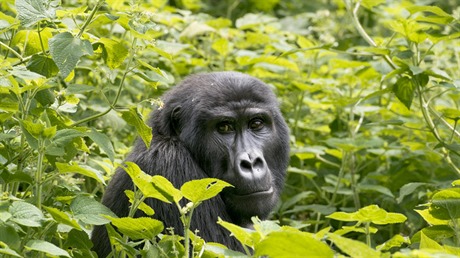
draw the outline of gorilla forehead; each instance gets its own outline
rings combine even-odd
[[[188,77],[178,86],[173,89],[171,95],[181,98],[182,103],[186,104],[186,106],[194,109],[213,108],[235,105],[243,105],[251,103],[253,105],[272,105],[277,103],[276,97],[270,88],[263,82],[253,77],[237,72],[215,72],[211,73],[193,75]]]

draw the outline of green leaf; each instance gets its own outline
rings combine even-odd
[[[126,166],[123,168],[131,178],[136,187],[140,190],[145,197],[150,198],[154,198],[162,201],[170,204],[173,199],[172,195],[168,192],[164,191],[160,191],[156,188],[152,182],[152,177],[141,170],[138,165],[133,162],[128,162],[124,162]]]
[[[380,258],[380,252],[377,251],[371,248],[365,244],[361,242],[343,237],[333,233],[327,235],[330,240],[343,252],[349,256],[353,258],[359,258],[363,257],[370,258],[376,257],[374,258]]]
[[[53,60],[59,69],[61,73],[62,77],[66,78],[72,71],[76,66],[81,57],[85,55],[93,55],[93,49],[91,44],[88,40],[84,40],[74,37],[70,32],[66,32],[58,34],[49,40],[49,46],[51,55]]]
[[[111,161],[114,161],[115,156],[115,152],[112,144],[109,137],[106,135],[98,132],[93,128],[92,127],[91,132],[87,132],[86,135],[98,145],[107,155]]]
[[[31,59],[28,63],[27,65],[27,69],[31,71],[44,76],[47,78],[53,77],[58,74],[59,70],[54,61],[50,58],[46,56],[42,55],[33,55]]]
[[[221,192],[223,188],[233,186],[219,179],[209,178],[194,180],[184,183],[180,189],[180,190],[184,197],[191,201],[196,205],[201,202],[205,200],[209,199],[215,196]]]
[[[107,38],[100,38],[99,40],[103,45],[103,57],[109,68],[114,69],[120,66],[124,61],[128,55],[128,51],[126,47],[121,43],[115,40]]]
[[[59,173],[63,174],[68,173],[75,173],[83,175],[94,179],[100,183],[105,184],[105,182],[103,176],[101,172],[89,166],[85,165],[80,165],[76,163],[71,163],[70,165],[66,163],[56,163],[56,166],[59,171]]]
[[[4,254],[8,256],[20,257],[24,257],[20,255],[17,252],[12,249],[7,245],[4,242],[0,241],[0,254]]]
[[[444,11],[440,8],[436,6],[429,6],[417,5],[413,5],[405,8],[412,14],[419,12],[428,12],[434,14],[438,16],[445,17],[452,17],[452,16]]]
[[[211,46],[213,50],[215,50],[219,55],[219,56],[223,57],[227,56],[230,50],[230,48],[228,40],[224,38],[221,38],[213,42],[212,46]]]
[[[18,233],[15,227],[10,223],[7,224],[1,221],[0,226],[0,250],[2,249],[1,247],[1,243],[7,244],[6,245],[11,248],[17,250],[20,248],[21,242],[21,238]]]
[[[158,175],[156,175],[152,177],[151,181],[153,185],[156,190],[163,194],[163,196],[167,197],[170,202],[173,202],[178,203],[183,197],[182,192],[181,194],[180,190],[175,188],[172,183],[162,176]]]
[[[420,249],[427,249],[440,250],[444,251],[444,248],[439,244],[435,241],[426,236],[422,230],[421,234]]]
[[[25,246],[26,249],[40,252],[48,254],[52,256],[60,256],[71,257],[68,252],[64,250],[49,242],[41,240],[29,240]]]
[[[50,19],[51,20],[56,18],[56,7],[57,9],[56,1],[48,0],[15,0],[16,11],[18,12],[18,18],[23,26],[27,27],[33,25],[38,22],[44,20]]]
[[[150,146],[150,145],[152,138],[152,128],[146,125],[140,115],[137,111],[136,107],[132,107],[127,111],[122,112],[122,118],[129,124],[134,126],[146,146],[147,150]]]
[[[235,237],[238,241],[244,245],[248,246],[252,248],[254,247],[254,242],[252,238],[251,230],[247,229],[231,223],[229,222],[223,221],[219,216],[217,223],[226,229],[231,232],[231,236]]]
[[[430,213],[433,217],[444,220],[449,219],[456,219],[460,218],[460,188],[451,188],[449,189],[442,190],[433,195],[432,200],[432,204],[430,208]]]
[[[43,215],[42,211],[35,206],[29,203],[21,201],[14,201],[9,208],[9,212],[12,216],[11,220],[21,225],[29,227],[41,227],[42,223],[45,219],[44,215]]]
[[[400,77],[397,81],[393,87],[393,91],[398,99],[410,110],[410,109],[415,92],[415,86],[409,78],[405,77]]]
[[[164,227],[162,222],[148,217],[133,218],[125,217],[123,218],[110,218],[113,225],[117,227],[120,232],[134,240],[147,239],[152,240],[156,236],[163,231]]]
[[[46,27],[41,29],[39,34],[36,29],[32,30],[22,30],[17,32],[14,36],[11,43],[14,46],[23,46],[25,55],[29,56],[40,52],[48,50],[48,39],[52,37],[52,29]]]
[[[78,219],[87,224],[96,225],[101,225],[109,223],[111,221],[101,215],[105,215],[116,218],[117,216],[108,208],[102,204],[90,197],[82,195],[78,195],[73,200],[70,205],[70,209],[73,213],[75,218]]]
[[[153,216],[155,212],[154,211],[151,207],[144,202],[143,202],[139,204],[138,209],[142,211],[148,216]],[[129,190],[125,190],[124,192],[125,194],[128,198],[130,203],[133,204],[135,199],[135,195],[133,191]]]
[[[66,213],[56,208],[52,207],[44,207],[44,209],[45,209],[49,212],[56,222],[67,225],[79,230],[83,230],[82,229],[76,220],[72,218]]]
[[[400,203],[401,203],[404,198],[405,197],[415,192],[415,190],[421,186],[425,186],[427,185],[426,183],[412,182],[404,185],[400,188],[399,197],[397,198],[397,202]]]
[[[351,213],[341,212],[336,212],[325,217],[330,218],[337,220],[344,221],[357,221],[361,223],[371,222],[375,224],[383,225],[385,224],[400,223],[404,222],[407,218],[403,215],[398,213],[389,213],[375,205],[370,205],[360,209],[356,212]]]
[[[386,2],[385,0],[362,0],[361,3],[362,6],[368,9],[371,9],[376,6]]]
[[[282,257],[321,257],[325,258],[330,257],[334,257],[334,252],[324,243],[316,239],[309,233],[297,231],[280,231],[276,232],[273,232],[269,234],[255,246],[255,256]]]
[[[376,249],[379,251],[388,251],[392,248],[396,247],[400,247],[404,244],[410,244],[410,239],[409,241],[408,237],[404,237],[400,235],[394,235],[393,237],[384,243],[382,244],[377,246]]]

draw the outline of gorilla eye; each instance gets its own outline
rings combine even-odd
[[[225,121],[217,124],[217,131],[220,133],[224,133],[222,134],[233,132],[234,130],[234,129],[231,123],[227,121]]]
[[[261,130],[264,126],[264,121],[262,119],[258,118],[251,120],[249,126],[250,129],[253,130]]]

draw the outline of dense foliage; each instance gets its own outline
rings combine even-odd
[[[151,218],[116,218],[99,201],[105,186],[117,166],[123,165],[133,178],[138,178],[135,190],[126,193],[132,200],[131,215],[137,209],[153,214],[142,202],[145,198],[154,196],[182,210],[182,220],[186,227],[195,206],[217,194],[227,183],[212,179],[192,181],[177,189],[163,178],[147,176],[133,164],[122,163],[134,139],[139,136],[148,144],[152,132],[144,123],[150,110],[161,106],[160,95],[186,75],[198,72],[222,70],[237,70],[253,75],[270,84],[279,97],[285,117],[291,128],[292,151],[290,167],[282,202],[268,222],[254,218],[254,230],[247,230],[223,221],[218,222],[231,231],[247,248],[247,256],[267,255],[271,257],[320,255],[328,258],[340,254],[356,257],[460,255],[460,151],[458,122],[460,118],[460,10],[456,0],[444,1],[417,0],[399,1],[346,0],[290,1],[269,0],[231,1],[204,0],[150,1],[97,0],[91,1],[5,0],[0,2],[0,165],[0,254],[12,257],[60,256],[91,257],[89,234],[93,225],[113,224],[109,229],[117,257],[138,252],[147,257],[181,257],[192,252],[195,257],[244,256],[216,244],[203,242],[197,232],[187,232],[182,236],[162,234],[163,224]],[[182,208],[178,201],[185,198],[192,202]],[[144,244],[141,252],[133,247]]]

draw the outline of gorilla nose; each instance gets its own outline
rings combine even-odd
[[[267,171],[267,167],[264,159],[262,155],[259,155],[255,153],[244,152],[239,155],[237,159],[237,167],[239,171],[240,176],[247,179],[258,180],[262,179],[266,175]]]

